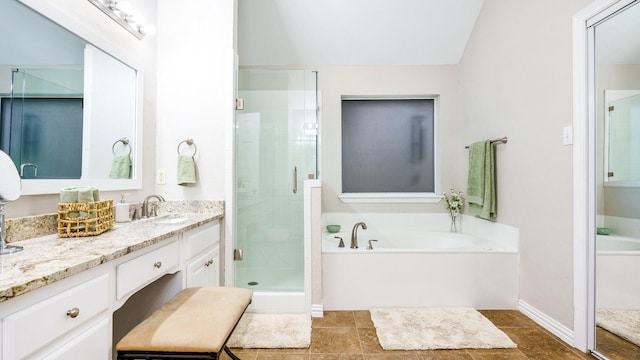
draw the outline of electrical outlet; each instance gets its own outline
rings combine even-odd
[[[166,184],[166,170],[164,169],[159,169],[157,170],[156,179],[156,184],[158,185],[162,185]]]

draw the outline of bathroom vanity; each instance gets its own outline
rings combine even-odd
[[[204,213],[177,213],[118,225],[98,237],[62,238],[52,235],[16,242],[25,249],[21,252],[0,257],[0,319],[1,359],[111,359],[113,340],[113,313],[124,305],[131,296],[165,275],[171,274],[179,280],[182,288],[196,286],[217,286],[220,279],[220,220],[224,216],[221,208]]]

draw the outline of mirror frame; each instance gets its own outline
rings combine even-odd
[[[50,2],[38,0],[16,0],[37,13],[45,17],[101,50],[134,69],[136,73],[136,113],[134,146],[132,152],[133,164],[132,179],[90,179],[86,178],[76,179],[40,179],[36,180],[22,179],[22,195],[58,194],[62,188],[74,186],[91,186],[96,187],[103,191],[142,189],[143,145],[143,108],[144,78],[142,61],[133,55],[124,48],[110,41],[93,29],[89,23],[82,22],[77,18],[56,7],[55,2]]]

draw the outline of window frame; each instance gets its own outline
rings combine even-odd
[[[440,128],[439,105],[439,95],[403,95],[399,96],[385,95],[354,96],[352,95],[342,95],[340,101],[340,114],[342,114],[342,103],[346,100],[433,100],[433,118],[434,140],[433,150],[434,156],[433,174],[434,180],[434,192],[400,192],[346,193],[342,192],[343,186],[343,181],[342,166],[340,166],[340,186],[341,192],[337,197],[344,203],[438,203],[443,197],[440,193],[440,151],[439,132]],[[342,162],[342,145],[340,145],[340,158]],[[340,120],[341,127],[343,119],[341,115]]]

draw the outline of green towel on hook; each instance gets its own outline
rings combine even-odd
[[[112,163],[111,169],[109,174],[109,178],[114,179],[131,179],[131,171],[132,163],[130,155],[120,155],[118,156],[114,156]]]
[[[178,185],[196,184],[196,173],[195,162],[193,156],[180,155],[178,156],[177,173],[177,181]]]
[[[469,165],[467,195],[467,200],[470,212],[472,214],[488,220],[493,220],[497,217],[496,204],[495,167],[493,146],[490,140],[487,140],[474,143],[469,147]]]

